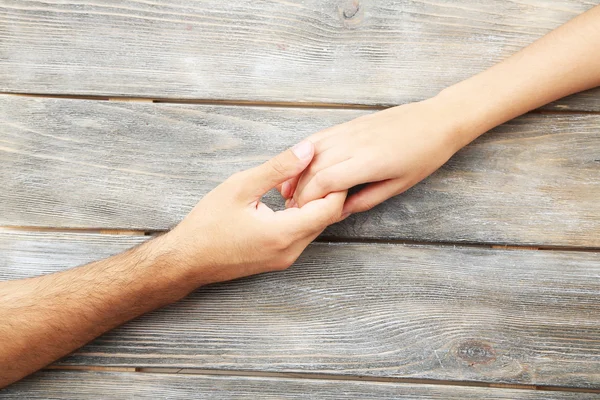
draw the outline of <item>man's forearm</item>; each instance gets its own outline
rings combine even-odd
[[[198,277],[203,275],[185,268],[182,262],[179,266],[175,256],[171,253],[163,237],[159,237],[124,253],[74,269],[41,277],[0,283],[0,337],[2,341],[0,348],[0,388],[11,383],[69,353],[105,332],[144,313],[178,300],[202,284]]]
[[[304,141],[259,166],[235,174],[205,196],[179,224],[168,233],[121,254],[71,270],[42,277],[0,283],[0,388],[29,374],[78,348],[103,333],[142,314],[179,300],[196,288],[206,284],[231,280],[260,273],[283,270],[291,265],[305,248],[330,224],[340,220],[346,192],[334,193],[310,203],[301,209],[273,211],[260,201],[268,191],[303,172],[314,156],[314,144]]]
[[[529,111],[568,95],[600,85],[600,14],[600,6],[598,6],[575,18],[504,61],[481,73],[446,89],[438,95],[453,118],[461,118],[457,123],[459,128],[458,147],[462,147],[492,128]]]

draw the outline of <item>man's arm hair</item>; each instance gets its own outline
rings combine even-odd
[[[183,221],[171,231],[121,254],[66,271],[40,277],[0,283],[0,388],[29,374],[78,348],[103,333],[142,314],[179,300],[199,286],[287,268],[294,262],[308,244],[330,224],[340,219],[346,192],[333,193],[299,208],[275,212],[259,201],[262,196],[276,186],[301,173],[311,161],[315,150],[312,143],[305,141],[261,165],[234,175],[203,198]]]
[[[69,270],[39,277],[13,281],[0,282],[0,388],[68,354],[103,333],[137,316],[180,299],[199,286],[198,275],[182,265],[175,265],[175,260],[162,245],[163,238],[159,237],[118,255]]]

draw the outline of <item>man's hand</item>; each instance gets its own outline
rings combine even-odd
[[[176,257],[187,264],[204,269],[205,283],[228,280],[263,272],[285,269],[295,261],[308,244],[314,240],[327,226],[340,220],[346,194],[344,190],[334,193],[326,193],[323,197],[307,203],[301,208],[273,211],[260,201],[261,197],[271,189],[290,179],[297,178],[312,160],[314,153],[314,145],[306,139],[291,149],[255,168],[235,174],[203,198],[185,219],[165,237],[176,251]]]
[[[329,193],[348,189],[354,186],[365,183],[371,183],[347,200],[343,210],[344,214],[365,211],[393,196],[403,192],[432,173],[447,161],[460,147],[455,134],[457,126],[453,123],[454,119],[438,98],[396,107],[361,117],[343,124],[321,131],[309,137],[316,147],[316,154],[313,161],[301,177],[287,181],[281,187],[281,193],[286,198],[293,198],[288,202],[288,206],[302,206]]]
[[[314,144],[305,141],[258,167],[236,174],[207,195],[174,230],[118,255],[66,271],[30,279],[0,282],[0,388],[38,369],[71,352],[101,334],[135,317],[178,300],[203,284],[228,280],[257,273],[283,269],[291,265],[309,243],[329,224],[339,220],[345,197],[345,192],[334,193],[295,209],[274,212],[260,202],[260,197],[273,187],[301,173],[311,161],[314,153]]]

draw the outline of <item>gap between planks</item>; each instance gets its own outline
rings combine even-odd
[[[590,393],[600,393],[600,389],[556,386],[480,382],[476,381],[460,381],[425,379],[358,376],[295,372],[274,372],[239,370],[221,370],[190,368],[146,367],[116,367],[94,366],[56,366],[52,365],[45,368],[47,370],[103,371],[108,372],[134,372],[143,373],[166,374],[203,375],[239,377],[287,378],[319,380],[355,381],[430,385],[453,386],[483,387],[506,389],[571,392]]]
[[[348,109],[381,110],[394,106],[394,104],[384,105],[373,105],[330,103],[278,102],[235,100],[178,99],[160,98],[98,96],[33,93],[0,92],[1,95],[47,98],[74,99],[104,101],[150,103],[192,104],[207,105],[236,106],[267,107],[292,108]],[[373,243],[391,244],[422,245],[487,248],[509,250],[549,250],[591,252],[600,252],[600,247],[537,246],[506,244],[502,243],[490,244],[463,242],[458,243],[452,242],[426,242],[406,240],[397,240],[373,238],[341,238],[319,237],[316,242]],[[160,230],[152,231],[126,229],[74,228],[63,228],[20,226],[0,226],[0,229],[7,229],[27,231],[50,232],[68,232],[125,235],[151,236],[164,233]],[[548,110],[538,109],[530,112],[544,114],[596,114],[600,115],[600,111],[568,110]]]
[[[401,104],[390,104],[372,105],[344,103],[302,102],[267,101],[229,100],[207,99],[188,99],[166,98],[127,97],[111,96],[87,95],[74,95],[56,94],[4,92],[0,91],[0,95],[47,98],[89,100],[104,101],[127,102],[150,103],[191,104],[219,106],[232,106],[292,108],[344,109],[355,110],[368,110],[379,111],[396,106]],[[552,110],[540,109],[535,109],[528,113],[553,115],[572,114],[583,114],[600,115],[600,111],[557,109]]]
[[[371,238],[369,237],[355,238],[333,237],[324,236],[316,238],[315,242],[328,243],[351,243],[413,245],[446,247],[461,248],[477,248],[507,250],[553,251],[564,251],[600,253],[600,247],[580,247],[558,246],[536,245],[523,245],[499,243],[494,244],[470,242],[429,242],[412,240]],[[9,230],[29,232],[41,232],[74,233],[137,236],[155,236],[163,234],[168,230],[148,230],[122,229],[116,228],[112,229],[96,228],[63,228],[28,226],[0,226],[0,230]]]
[[[41,93],[22,93],[0,92],[1,95],[47,98],[70,99],[127,102],[152,103],[191,104],[207,105],[266,107],[291,108],[312,108],[366,110],[382,110],[396,105],[395,104],[383,105],[369,105],[357,104],[335,103],[309,102],[262,101],[234,100],[202,99],[185,99],[163,98],[125,97],[112,96],[84,95],[43,94]]]

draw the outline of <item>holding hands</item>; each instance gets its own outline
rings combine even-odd
[[[460,149],[485,132],[513,118],[564,96],[599,85],[600,56],[594,51],[598,46],[598,22],[600,18],[600,7],[595,7],[492,68],[447,88],[434,97],[423,101],[390,108],[317,132],[296,148],[296,156],[291,150],[258,167],[236,174],[204,198],[181,224],[172,233],[191,248],[207,246],[210,241],[218,251],[211,258],[211,263],[235,266],[231,278],[288,266],[300,253],[327,225],[338,221],[353,213],[365,211],[408,189],[434,172]],[[260,202],[260,197],[275,186],[286,200],[287,210],[275,213]],[[347,190],[362,183],[368,185],[345,200]],[[187,258],[194,260],[194,251],[188,251]]]
[[[390,198],[405,191],[435,171],[462,147],[457,138],[458,128],[447,108],[443,107],[439,98],[434,98],[424,101],[395,107],[359,118],[321,131],[307,138],[316,145],[314,159],[302,175],[286,181],[280,188],[281,195],[288,200],[288,207],[301,206],[337,191],[344,191],[356,185],[368,183],[361,191],[349,197],[344,206],[343,215],[365,211]]]
[[[302,208],[293,208],[275,212],[261,202],[261,197],[273,188],[290,179],[297,179],[313,159],[315,145],[306,140],[261,165],[235,174],[204,197],[177,227],[165,235],[166,242],[176,258],[186,266],[202,271],[203,284],[233,279],[258,273],[284,269],[290,266],[307,246],[329,225],[340,220],[346,194],[344,190],[322,196],[318,199],[304,203]]]

